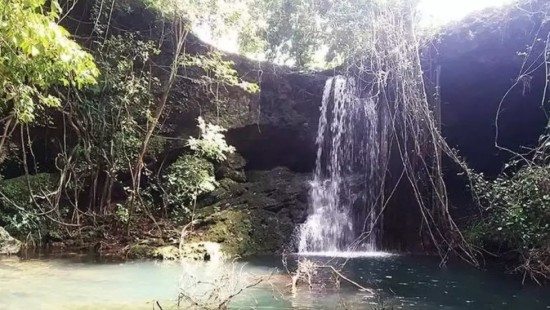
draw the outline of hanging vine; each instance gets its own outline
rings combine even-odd
[[[422,227],[445,262],[451,251],[474,265],[478,264],[474,249],[469,245],[450,213],[448,196],[443,173],[442,162],[443,156],[449,157],[465,171],[469,171],[465,164],[447,144],[441,134],[439,110],[437,96],[428,95],[428,90],[421,65],[421,47],[416,32],[415,1],[400,1],[394,2],[374,1],[367,11],[369,23],[364,25],[361,36],[363,48],[355,51],[353,57],[346,61],[345,68],[346,75],[360,81],[360,96],[374,100],[381,114],[387,114],[388,142],[385,152],[395,151],[403,164],[403,172],[395,187],[400,186],[406,181],[413,192],[423,223]],[[389,196],[380,195],[381,213],[385,211],[395,189],[389,189]],[[437,94],[436,89],[432,87],[431,91]],[[387,163],[381,168],[387,167]]]

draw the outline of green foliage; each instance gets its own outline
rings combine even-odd
[[[235,148],[227,144],[225,137],[223,134],[226,130],[220,126],[208,123],[208,125],[200,116],[198,119],[200,134],[199,139],[191,137],[188,141],[188,146],[197,153],[198,156],[220,162],[226,160],[226,154],[230,154],[234,152]]]
[[[522,161],[523,166],[517,161],[513,161],[505,166],[508,170],[515,169],[509,173],[504,173],[496,179],[491,181],[484,179],[482,175],[474,175],[474,189],[479,198],[480,204],[485,212],[483,218],[474,222],[466,233],[470,241],[490,251],[494,251],[498,254],[511,252],[517,254],[513,271],[523,274],[524,278],[528,276],[539,284],[542,279],[550,280],[550,166],[548,162],[547,136],[542,136],[539,147],[534,150],[534,159],[530,161]]]
[[[96,86],[73,94],[69,99],[66,108],[67,114],[70,118],[70,129],[75,129],[78,136],[74,145],[70,145],[65,151],[71,162],[64,167],[72,176],[68,185],[76,193],[75,202],[81,193],[88,191],[93,194],[91,201],[101,205],[97,209],[102,208],[110,199],[108,193],[100,201],[95,195],[102,192],[105,185],[109,194],[121,175],[128,173],[138,155],[144,136],[145,129],[152,116],[155,103],[154,93],[159,87],[159,81],[147,71],[147,64],[151,56],[158,54],[153,42],[140,40],[135,34],[127,33],[126,34],[112,37],[96,46],[96,61],[102,73]],[[163,149],[165,140],[161,139],[153,139],[148,155],[153,157]]]
[[[200,136],[198,139],[193,137],[188,140],[189,147],[194,151],[194,155],[182,155],[173,163],[167,168],[162,181],[162,186],[165,193],[165,199],[168,204],[181,207],[185,213],[189,212],[188,206],[194,202],[199,195],[213,191],[218,185],[214,175],[214,165],[208,160],[217,161],[222,161],[226,159],[226,154],[234,152],[234,147],[228,145],[223,134],[225,129],[219,126],[207,123],[199,116],[198,120],[200,132]]]
[[[30,175],[29,177],[23,176],[11,179],[3,180],[0,183],[0,226],[2,226],[15,236],[21,237],[25,237],[30,233],[35,233],[41,231],[47,226],[47,222],[45,218],[35,214],[40,213],[36,203],[41,203],[40,199],[32,196],[42,196],[46,193],[50,193],[55,187],[58,179],[57,175],[45,173],[40,174]]]
[[[95,92],[86,93],[86,99],[81,106],[82,118],[89,119],[92,135],[97,143],[95,147],[98,158],[106,157],[104,161],[110,164],[109,171],[117,172],[127,170],[129,162],[134,161],[144,136],[143,131],[144,126],[151,118],[154,101],[153,91],[159,87],[159,81],[144,70],[146,63],[152,55],[159,54],[153,42],[138,40],[132,33],[119,36],[115,36],[104,42],[99,48],[97,62],[102,71],[101,79]]]
[[[485,222],[475,225],[474,234],[481,242],[490,242],[505,245],[506,248],[521,251],[548,246],[550,242],[550,167],[545,165],[533,165],[521,168],[516,173],[502,176],[493,181],[487,181],[479,177],[476,183],[476,191],[480,196],[482,204],[488,216]]]
[[[387,24],[390,19],[379,18],[382,12],[390,12],[397,16],[406,12],[411,19],[414,15],[414,10],[417,0],[346,0],[338,1],[326,0],[314,1],[280,0],[269,1],[259,0],[249,0],[246,13],[241,14],[243,26],[235,30],[238,34],[241,51],[246,52],[265,55],[269,60],[305,68],[322,68],[338,66],[359,56],[370,52],[378,42],[385,44],[386,32],[402,25]],[[380,32],[372,31],[374,28]]]
[[[167,194],[167,202],[172,205],[180,206],[184,210],[189,211],[187,207],[202,193],[213,191],[217,185],[214,175],[214,168],[213,164],[205,159],[190,155],[183,155],[177,159],[174,163],[169,166],[164,177],[164,187]]]
[[[114,4],[125,7],[123,10],[131,11],[140,6],[158,13],[165,20],[171,20],[182,19],[186,21],[187,30],[191,30],[204,35],[212,41],[217,42],[224,38],[229,38],[233,41],[238,41],[241,52],[249,54],[260,55],[264,54],[268,47],[264,38],[266,21],[264,17],[266,1],[246,0],[142,0],[138,1],[128,0],[119,0]],[[200,57],[204,58],[216,59],[216,52],[210,55]],[[258,91],[252,88],[252,92]]]
[[[267,53],[268,59],[275,60],[285,63],[289,63],[303,67],[313,62],[313,58],[317,50],[321,47],[324,38],[322,21],[321,17],[326,11],[328,5],[327,1],[306,1],[284,0],[267,1],[257,0],[255,2],[256,10],[252,12],[254,19],[262,21],[254,29],[248,29],[248,33],[241,33],[242,38],[241,43],[247,45],[240,47],[247,52],[250,48],[254,49],[263,47]],[[265,43],[256,43],[261,39]],[[252,44],[248,42],[257,42]]]
[[[167,112],[158,113],[160,94],[166,91],[167,84],[155,77],[154,72],[164,72],[165,68],[159,68],[157,63],[164,62],[161,57],[151,60],[161,52],[156,47],[158,43],[146,40],[142,34],[137,32],[112,36],[94,46],[96,61],[102,73],[96,87],[77,93],[73,98],[67,114],[71,115],[73,127],[78,127],[78,143],[73,150],[75,156],[71,156],[75,167],[71,172],[73,176],[70,186],[81,191],[89,191],[94,197],[91,201],[103,205],[110,201],[109,193],[114,183],[120,185],[120,176],[129,173],[143,175],[134,171],[148,132],[153,133],[145,148],[143,171],[145,175],[152,176],[149,180],[155,179],[150,165],[165,147],[166,139],[162,137],[170,134],[171,126],[160,120],[166,117]],[[178,65],[188,68],[175,78],[186,77],[180,81],[187,83],[191,81],[207,88],[221,85],[242,87],[246,91],[255,92],[259,89],[257,84],[245,82],[240,79],[231,61],[223,60],[220,53],[210,53],[206,55],[189,55],[184,52],[173,61]],[[189,140],[189,146],[199,154],[217,160],[224,160],[223,152],[228,152],[232,149],[224,143],[221,127],[205,125],[203,138]],[[129,1],[121,1],[114,4],[118,10],[131,9],[140,3]],[[110,15],[97,4],[95,10],[99,20],[107,19]],[[183,98],[183,102],[170,102],[170,108],[176,109],[185,105],[188,98]],[[157,8],[169,11],[173,9],[167,1]],[[96,196],[103,191],[107,193],[99,202]],[[109,33],[100,24],[97,31],[101,33]],[[222,149],[220,154],[214,144],[219,144]],[[72,154],[71,150],[67,150],[67,157]],[[108,190],[102,189],[106,182]],[[150,0],[146,5],[154,5]],[[168,96],[169,100],[173,100],[173,96]],[[160,189],[154,187],[153,192]]]
[[[205,71],[205,74],[200,76],[196,81],[201,84],[207,85],[215,83],[221,83],[230,86],[237,86],[250,93],[255,93],[259,92],[259,88],[258,84],[245,81],[240,79],[237,72],[233,67],[234,63],[232,61],[224,60],[220,52],[214,52],[204,55],[185,55],[181,61],[181,65],[186,66],[192,66],[197,67]]]
[[[129,212],[128,208],[121,204],[117,204],[115,213],[118,219],[119,220],[123,223],[128,223],[129,219]]]
[[[340,65],[346,60],[371,48],[370,44],[380,37],[367,30],[378,27],[382,29],[391,25],[381,24],[376,17],[381,11],[398,12],[414,10],[416,0],[352,0],[334,1],[328,0],[314,1],[280,0],[267,1],[263,0],[239,0],[235,1],[223,0],[141,0],[141,4],[160,13],[168,19],[172,19],[176,16],[182,16],[188,23],[189,28],[208,37],[214,42],[224,42],[230,39],[238,41],[241,53],[255,55],[259,57],[301,67],[323,67]]]
[[[34,120],[36,111],[42,107],[57,107],[61,106],[60,99],[46,93],[52,85],[74,86],[79,87],[95,83],[98,72],[91,55],[82,50],[79,45],[70,39],[67,31],[56,23],[61,10],[56,0],[52,1],[48,10],[45,5],[47,0],[4,0],[0,6],[0,96],[1,108],[8,112],[13,112],[19,122],[28,123]]]
[[[199,27],[211,33],[214,37],[218,37],[229,34],[245,26],[250,20],[249,7],[252,2],[249,0],[140,0],[140,2],[148,8],[160,13],[163,16],[170,20],[176,18],[182,18],[187,21],[190,28],[195,28]]]
[[[482,175],[475,175],[475,191],[480,198],[480,203],[484,210],[485,216],[479,220],[467,231],[467,235],[472,242],[498,254],[505,253],[514,253],[516,257],[512,271],[523,274],[525,280],[526,275],[537,282],[550,279],[550,167],[548,163],[548,153],[545,145],[547,141],[542,141],[541,146],[535,150],[535,160],[525,162],[523,166],[518,166],[518,162],[513,162],[508,166],[517,169],[513,172],[503,175],[492,181],[485,180]]]
[[[174,22],[172,26],[186,24],[180,29],[185,33],[190,25],[216,27],[229,24],[239,25],[241,8],[226,5],[225,1],[176,1],[168,0],[118,1],[110,0],[94,1],[93,10],[95,41],[88,46],[93,53],[94,59],[74,42],[67,31],[57,24],[61,12],[56,0],[8,0],[0,3],[0,94],[1,112],[13,114],[19,122],[29,123],[39,116],[38,110],[47,107],[64,107],[62,111],[50,120],[64,120],[56,124],[65,137],[54,142],[62,149],[55,163],[62,176],[59,190],[49,202],[56,205],[48,208],[48,216],[64,222],[67,210],[58,204],[83,210],[102,213],[128,193],[128,179],[138,160],[147,131],[154,133],[144,152],[143,165],[149,181],[154,180],[152,164],[167,142],[164,136],[171,130],[164,121],[167,111],[158,112],[159,98],[166,88],[155,75],[165,77],[164,59],[157,56],[165,41],[157,42],[147,41],[147,34],[110,30],[111,17],[136,7],[136,3],[153,6],[167,18],[186,19],[189,24]],[[211,191],[216,185],[211,161],[221,161],[234,149],[225,142],[222,127],[201,122],[201,137],[189,140],[188,145],[194,154],[179,159],[170,167],[162,181],[169,185],[169,204],[187,205],[203,192]],[[258,84],[243,81],[233,67],[233,62],[223,59],[220,53],[189,56],[182,50],[181,57],[175,57],[176,70],[180,66],[192,67],[188,76],[187,70],[180,70],[176,79],[185,83],[191,82],[212,95],[206,87],[237,86],[248,92],[258,92]],[[8,210],[7,203],[1,210],[7,215],[5,225],[13,218],[13,225],[31,231],[30,224],[47,218],[35,204],[16,204],[23,207]],[[120,205],[115,212],[120,222],[128,222],[129,210]],[[170,107],[185,106],[186,102],[171,103]],[[162,19],[163,32],[168,24]],[[215,31],[224,31],[224,26]],[[171,100],[177,96],[166,96]]]

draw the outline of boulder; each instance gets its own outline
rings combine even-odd
[[[236,153],[232,153],[227,156],[227,159],[216,167],[216,179],[222,179],[226,178],[234,181],[243,183],[246,182],[246,176],[244,170],[245,164],[246,166],[246,161],[240,154]]]
[[[145,258],[168,260],[176,260],[181,259],[195,261],[204,261],[223,260],[226,255],[221,250],[221,245],[213,242],[189,242],[182,245],[181,249],[176,245],[155,245],[148,242],[140,242],[129,247],[127,255],[130,258],[144,259]]]
[[[198,211],[196,229],[191,238],[195,242],[203,242],[207,241],[221,244],[221,250],[229,256],[246,256],[278,253],[291,243],[293,234],[296,226],[305,221],[307,215],[308,197],[310,174],[294,173],[287,168],[278,167],[267,171],[251,171],[247,173],[248,182],[244,184],[233,182],[242,186],[226,187],[220,190],[223,194],[211,195],[200,202],[203,207]]]
[[[19,253],[21,249],[22,243],[18,240],[14,238],[2,227],[0,227],[0,255],[14,255]]]
[[[227,200],[233,198],[231,197],[239,196],[246,192],[246,185],[235,181],[231,179],[226,178],[218,181],[218,187],[213,191],[209,193],[203,195],[197,203],[198,207],[203,207],[207,206],[212,205],[218,202]]]
[[[180,252],[181,258],[188,260],[201,261],[219,261],[223,260],[227,256],[222,252],[220,243],[210,242],[190,242],[183,244]]]

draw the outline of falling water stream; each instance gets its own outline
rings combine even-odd
[[[299,229],[299,241],[298,248],[300,253],[334,253],[354,251],[375,251],[379,249],[382,236],[382,220],[379,204],[384,169],[386,140],[385,119],[373,100],[367,96],[361,96],[359,88],[354,79],[342,76],[337,76],[326,81],[324,91],[316,141],[317,147],[316,165],[310,193],[310,210],[307,220]]]

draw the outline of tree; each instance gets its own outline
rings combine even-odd
[[[19,123],[29,123],[35,120],[37,112],[46,107],[58,107],[62,104],[59,98],[48,93],[53,85],[73,86],[77,88],[94,83],[99,73],[94,63],[91,55],[81,49],[79,45],[71,39],[69,33],[57,23],[61,9],[57,1],[53,0],[48,7],[45,0],[3,0],[0,7],[0,107],[6,116],[2,119],[4,126],[4,132],[0,142],[0,151],[7,139]]]
[[[217,83],[229,86],[236,86],[252,93],[259,91],[257,85],[243,81],[237,76],[237,72],[232,67],[232,62],[223,60],[219,53],[210,53],[206,56],[190,54],[185,50],[185,45],[194,25],[207,25],[213,31],[223,30],[223,25],[229,25],[237,23],[239,17],[235,9],[222,9],[224,1],[186,0],[182,1],[170,0],[144,0],[148,5],[156,9],[165,20],[160,21],[168,23],[167,36],[170,40],[172,50],[166,75],[160,82],[160,91],[151,108],[151,114],[145,127],[145,133],[134,164],[131,169],[132,185],[132,192],[128,199],[129,211],[129,219],[131,219],[136,207],[136,202],[141,201],[140,190],[142,174],[145,164],[145,157],[148,151],[152,138],[160,123],[167,105],[174,84],[181,78],[196,83]],[[179,69],[184,66],[198,67],[207,73],[205,77],[193,79],[179,74]],[[130,224],[130,220],[128,220],[128,229]],[[198,148],[202,145],[194,145]]]

